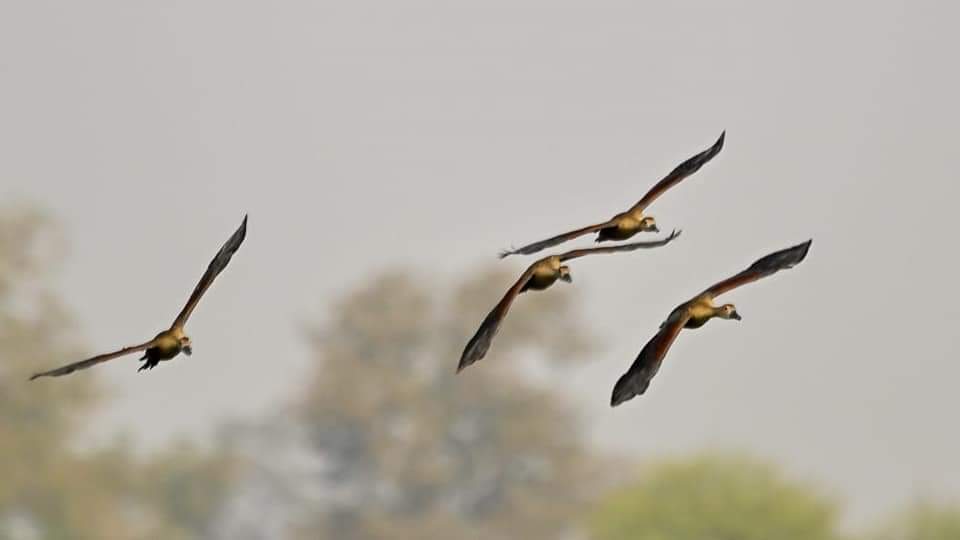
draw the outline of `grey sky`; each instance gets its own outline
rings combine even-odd
[[[72,250],[59,284],[93,350],[135,342],[171,322],[214,251],[249,211],[250,231],[246,244],[190,322],[196,355],[143,376],[123,362],[99,369],[116,387],[117,399],[103,415],[102,434],[123,426],[154,442],[179,433],[206,434],[218,417],[251,414],[281,400],[307,367],[296,325],[324,315],[327,300],[382,268],[404,266],[448,277],[493,260],[498,249],[595,221],[630,205],[661,175],[729,130],[723,154],[652,207],[662,228],[683,227],[685,237],[661,251],[585,261],[574,270],[590,319],[610,344],[581,376],[567,382],[605,443],[651,456],[715,446],[743,449],[784,462],[795,475],[812,478],[848,501],[855,521],[917,496],[960,496],[960,433],[956,428],[958,357],[955,235],[957,94],[957,5],[945,2],[718,2],[510,1],[304,2],[0,2],[0,196],[38,201],[63,221]],[[810,258],[796,269],[729,295],[745,318],[742,325],[720,321],[681,336],[647,396],[612,411],[606,406],[611,386],[674,305],[766,253],[814,237]]]

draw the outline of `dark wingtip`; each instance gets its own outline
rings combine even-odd
[[[800,263],[805,259],[812,244],[812,239],[806,241],[780,250],[761,258],[754,263],[750,268],[766,271],[778,271],[792,268]]]
[[[243,219],[241,225],[228,242],[236,238],[238,243],[237,248],[244,241],[246,237],[247,229],[248,216],[249,215],[245,214]]]
[[[792,251],[796,250],[798,252],[795,260],[792,265],[798,264],[803,261],[806,257],[812,244],[812,239],[810,239],[805,242],[799,244],[789,249]]]
[[[483,357],[483,353],[478,351],[477,344],[477,338],[475,337],[468,342],[468,343],[465,347],[457,367],[456,373],[459,373]]]
[[[704,156],[709,159],[715,156],[723,149],[725,142],[725,137],[726,131],[724,130],[716,141],[707,152],[707,156]]]
[[[515,252],[510,250],[501,250],[503,251],[499,252],[498,257],[499,259],[503,259],[511,255],[515,254]]]
[[[43,374],[39,373],[30,376],[28,380],[31,381],[35,380],[43,376]]]
[[[719,154],[724,145],[725,137],[725,129],[714,144],[683,162],[675,168],[672,174],[682,173],[686,175],[693,174]]]
[[[456,372],[458,374],[469,366],[473,364],[477,359],[468,357],[466,354],[460,360],[457,367]]]
[[[610,404],[611,407],[616,407],[625,402],[628,401],[637,395],[629,381],[630,375],[628,372],[622,376],[617,382],[612,392]]]

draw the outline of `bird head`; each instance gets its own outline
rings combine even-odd
[[[563,281],[568,283],[572,283],[572,276],[569,267],[565,265],[559,267],[559,279]]]
[[[725,304],[721,306],[718,312],[719,317],[725,319],[741,320],[741,317],[737,311],[736,307],[732,304]]]
[[[181,351],[189,356],[192,355],[192,343],[190,337],[183,335],[185,336],[181,336],[179,342]]]
[[[659,229],[657,225],[654,217],[650,216],[646,216],[641,219],[640,226],[641,231],[659,232]]]

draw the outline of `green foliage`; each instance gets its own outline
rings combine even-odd
[[[745,459],[725,456],[708,456],[692,460],[661,463],[648,468],[636,483],[611,493],[600,504],[590,521],[590,530],[595,540],[825,540],[835,538],[835,513],[831,504],[806,487],[786,481],[771,467]]]
[[[948,507],[929,504],[920,504],[909,509],[889,523],[883,530],[874,536],[878,540],[960,540],[960,507]]]

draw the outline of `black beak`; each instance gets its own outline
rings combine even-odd
[[[734,311],[731,315],[731,318],[738,321],[742,320],[742,318],[738,312]]]
[[[573,282],[572,277],[569,273],[561,276],[560,277],[561,280],[567,283],[571,283]]]
[[[192,355],[192,347],[190,346],[186,346],[182,348],[182,352],[188,356]]]
[[[651,231],[657,233],[661,232],[657,225],[653,225]]]

